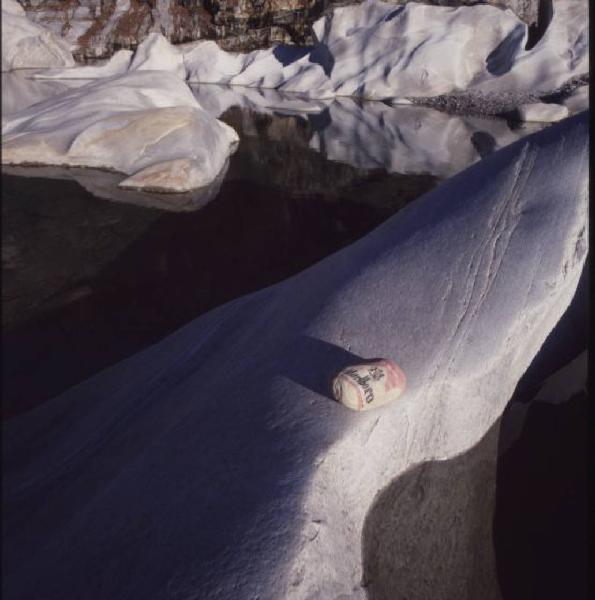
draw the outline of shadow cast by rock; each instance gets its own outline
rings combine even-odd
[[[466,452],[449,460],[425,462],[410,469],[379,493],[366,518],[362,535],[363,567],[363,585],[367,588],[369,600],[410,600],[499,599],[491,537],[491,521],[494,497],[496,458],[499,425],[497,421],[477,445]]]
[[[322,340],[307,336],[299,336],[294,343],[294,351],[291,357],[299,357],[291,362],[285,362],[281,370],[282,375],[318,394],[332,399],[331,390],[331,381],[335,374],[347,366],[361,363],[367,360],[340,347]]]

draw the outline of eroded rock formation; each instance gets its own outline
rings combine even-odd
[[[356,4],[359,0],[19,0],[27,12],[29,18],[64,36],[72,45],[76,57],[80,59],[106,57],[121,48],[134,48],[152,31],[162,32],[173,44],[203,39],[214,39],[226,50],[246,51],[279,43],[311,44],[314,40],[311,24],[326,11],[342,5]],[[529,25],[537,23],[540,0],[486,0],[488,4],[509,8]],[[423,3],[446,6],[475,5],[475,0],[425,0]],[[395,4],[404,4],[409,0],[389,0]]]

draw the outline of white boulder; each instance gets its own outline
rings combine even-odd
[[[362,528],[378,492],[421,461],[451,458],[473,447],[499,418],[519,379],[573,297],[587,252],[589,118],[583,113],[501,150],[420,198],[365,237],[292,278],[213,310],[156,344],[30,412],[7,421],[3,433],[4,591],[12,597],[57,599],[65,596],[119,599],[137,597],[302,599],[313,598],[367,598],[362,583]],[[407,374],[408,388],[399,401],[360,415],[347,411],[327,395],[328,377],[363,356],[393,357]],[[454,570],[444,569],[444,589],[450,589],[448,578],[467,583],[475,561],[471,559]],[[428,598],[413,587],[391,591],[412,598]],[[458,542],[443,536],[431,539],[436,546]]]
[[[519,107],[518,111],[520,120],[532,122],[555,122],[563,119],[567,117],[569,113],[568,108],[564,105],[552,103],[529,103]]]
[[[34,79],[29,76],[29,71],[16,70],[8,72],[3,72],[1,76],[2,93],[1,98],[2,118],[6,120],[12,114],[23,110],[35,104],[74,88],[83,86],[87,82],[80,80],[44,80]]]
[[[161,33],[153,32],[137,47],[129,66],[123,54],[116,54],[109,64],[98,67],[79,67],[50,72],[44,77],[105,77],[128,70],[167,70],[190,82],[227,84],[264,89],[275,89],[309,98],[325,99],[340,96],[354,96],[403,102],[410,98],[425,98],[468,91],[480,94],[544,94],[553,91],[575,76],[588,73],[588,26],[587,3],[583,0],[556,0],[552,21],[538,44],[530,50],[525,50],[528,36],[527,25],[511,12],[489,5],[460,6],[456,8],[414,3],[399,6],[375,0],[368,0],[358,4],[336,8],[312,25],[319,42],[313,47],[278,46],[245,54],[225,52],[210,40],[173,47]]]
[[[143,70],[166,70],[174,73],[180,78],[186,80],[186,71],[182,54],[178,49],[171,45],[168,41],[162,34],[154,32],[148,35],[136,49],[129,68],[130,71]]]
[[[2,140],[2,164],[37,164],[67,166],[80,166],[112,169],[130,175],[120,185],[124,187],[144,188],[158,191],[185,192],[211,183],[222,170],[239,140],[233,129],[212,117],[202,109],[184,82],[172,73],[155,71],[137,71],[121,76],[97,81],[59,95],[3,119]]]
[[[183,50],[183,58],[189,81],[204,83],[217,83],[226,84],[230,82],[231,78],[239,73],[242,69],[245,58],[245,54],[222,51],[214,41],[202,41],[182,46]]]
[[[509,40],[509,44],[499,49],[500,54],[505,60],[504,65],[507,69],[499,69],[476,80],[471,88],[483,92],[492,92],[504,90],[514,92],[531,92],[537,94],[550,92],[558,88],[573,77],[589,73],[589,14],[587,0],[556,0],[552,2],[553,17],[541,40],[531,50],[524,50],[524,41],[520,39],[516,40]]]
[[[334,96],[357,96],[373,99],[429,97],[471,90],[478,92],[539,93],[551,92],[571,78],[588,72],[588,14],[586,0],[556,0],[553,19],[539,43],[530,50],[525,50],[528,34],[527,26],[510,11],[487,5],[462,6],[455,8],[412,3],[401,6],[372,0],[357,4],[336,8],[313,25],[319,43],[312,49],[284,46],[242,54],[224,52],[212,42],[203,42],[183,50],[189,81],[232,84],[300,93],[313,98],[326,98]]]
[[[579,87],[575,90],[566,98],[561,103],[566,107],[571,115],[581,112],[589,109],[589,85]]]
[[[487,55],[503,40],[517,32],[526,36],[525,25],[510,11],[502,11],[491,6],[460,7],[456,9],[410,3],[403,7],[372,0],[359,4],[335,9],[332,13],[318,20],[313,27],[319,42],[312,50],[285,46],[256,51],[243,55],[226,53],[211,42],[206,42],[184,53],[190,81],[226,83],[253,87],[278,88],[286,92],[297,92],[318,98],[340,95],[376,98],[435,95],[466,88],[473,78],[484,72]]]
[[[93,65],[77,66],[72,68],[54,69],[44,70],[31,76],[35,79],[94,79],[110,77],[126,73],[129,69],[133,54],[131,50],[119,50],[107,61],[99,65]]]
[[[2,25],[1,29],[2,47],[2,72],[16,69],[35,68],[66,67],[75,65],[68,43],[52,32],[28,20],[24,10],[16,0],[2,0]]]

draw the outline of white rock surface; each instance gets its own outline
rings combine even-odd
[[[28,20],[22,7],[14,0],[2,0],[2,25],[1,29],[2,47],[2,72],[17,69],[53,67],[66,67],[74,65],[74,60],[69,48],[69,44],[50,31]]]
[[[539,103],[531,103],[520,106],[518,110],[521,121],[534,122],[555,122],[567,117],[569,112],[567,107],[559,104]]]
[[[512,39],[500,48],[501,66],[495,66],[495,72],[490,76],[479,77],[472,89],[485,92],[502,90],[520,92],[545,93],[556,89],[574,76],[581,75],[589,72],[589,20],[588,3],[584,0],[553,0],[553,17],[542,39],[529,51],[524,50],[524,41],[520,39]],[[502,69],[508,65],[507,71]]]
[[[589,86],[585,85],[578,88],[569,96],[562,101],[563,104],[568,110],[571,115],[589,109]]]
[[[131,50],[118,50],[110,59],[104,63],[99,65],[91,65],[60,69],[51,69],[42,71],[33,75],[33,79],[95,79],[109,77],[124,74],[129,70],[133,54]],[[141,63],[140,56],[137,64]]]
[[[97,79],[142,70],[162,70],[172,72],[184,81],[186,77],[183,54],[176,47],[172,46],[162,34],[154,32],[148,35],[146,39],[140,44],[134,52],[127,50],[121,50],[117,52],[104,64],[96,65],[78,66],[71,68],[51,70],[35,74],[34,78],[75,79]]]
[[[587,387],[588,361],[587,351],[584,351],[545,380],[535,396],[528,402],[518,402],[512,403],[506,408],[507,414],[507,427],[500,443],[500,453],[505,452],[521,437],[528,411],[535,402],[542,402],[550,404],[561,404],[568,401],[573,396],[581,392]]]
[[[63,598],[65,588],[73,598],[259,598],[263,599],[363,598],[361,537],[365,517],[378,492],[419,461],[450,458],[474,446],[500,416],[519,379],[573,297],[587,251],[588,116],[583,113],[494,154],[419,199],[364,238],[288,280],[215,309],[160,342],[34,410],[4,424],[4,591],[13,598]],[[400,400],[372,413],[352,414],[324,394],[329,376],[361,356],[393,357],[408,375],[408,389]]]
[[[313,48],[282,46],[242,54],[224,52],[213,41],[202,41],[173,47],[161,33],[153,32],[139,45],[129,66],[122,54],[102,67],[79,67],[47,73],[48,77],[102,77],[129,70],[168,70],[191,82],[237,85],[262,89],[275,89],[309,98],[324,99],[339,96],[356,96],[371,99],[391,99],[396,103],[415,97],[428,97],[470,91],[480,94],[509,93],[519,94],[552,92],[573,77],[588,73],[588,16],[586,0],[556,0],[553,19],[539,43],[529,51],[525,50],[528,33],[526,24],[509,11],[486,5],[462,6],[455,8],[412,3],[401,6],[372,0],[336,9],[320,19],[312,26],[319,41]]]
[[[588,13],[586,0],[555,0],[553,19],[541,41],[529,51],[524,50],[527,40],[527,26],[510,11],[486,5],[464,6],[455,8],[409,3],[403,7],[374,0],[368,0],[360,4],[338,8],[315,23],[313,27],[319,42],[312,50],[284,46],[242,54],[231,54],[219,49],[214,42],[201,42],[185,47],[184,56],[189,81],[231,84],[301,93],[316,99],[336,96],[358,96],[373,99],[427,97],[470,90],[478,92],[550,92],[574,76],[588,73]]]
[[[162,34],[158,33],[151,33],[137,48],[129,68],[130,71],[143,70],[168,70],[173,72],[179,77],[184,80],[186,79],[186,71],[183,56],[180,51],[170,44]]]
[[[271,89],[259,89],[236,86],[201,84],[190,84],[190,88],[193,92],[200,105],[212,115],[218,117],[231,107],[239,107],[266,114],[275,113],[301,115],[306,118],[308,114],[318,114],[333,103],[334,99],[311,99],[293,94],[288,94]]]
[[[285,91],[298,92],[321,98],[337,95],[375,98],[435,95],[466,88],[473,78],[485,70],[486,57],[502,40],[525,25],[509,11],[502,11],[490,6],[461,7],[456,9],[411,3],[400,7],[375,0],[368,0],[360,4],[335,9],[333,13],[317,21],[313,27],[320,43],[310,53],[304,49],[280,46],[272,49],[255,51],[245,55],[225,53],[211,42],[205,42],[184,54],[190,81],[204,81],[256,87],[279,88]]]
[[[87,82],[80,80],[44,80],[34,79],[30,76],[35,72],[28,70],[17,70],[9,72],[3,72],[1,77],[2,93],[1,97],[2,107],[2,116],[5,120],[11,115],[35,104],[74,88],[80,87]]]
[[[112,169],[130,176],[119,184],[123,187],[145,188],[158,191],[185,192],[211,183],[224,168],[239,139],[233,129],[212,117],[201,108],[184,82],[172,73],[157,71],[135,71],[122,76],[97,81],[59,95],[3,119],[2,138],[2,164],[39,164],[69,166],[81,166]]]
[[[203,41],[183,46],[183,60],[190,80],[202,83],[221,83],[225,84],[229,83],[230,79],[241,72],[245,59],[245,55],[240,53],[234,53],[221,50],[215,42],[211,41]]]

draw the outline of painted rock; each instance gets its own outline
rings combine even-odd
[[[339,402],[352,410],[361,411],[368,410],[382,406],[400,397],[406,388],[406,379],[404,374],[397,364],[387,359],[378,359],[366,363],[347,367],[340,371],[334,379],[332,384],[334,398]]]

